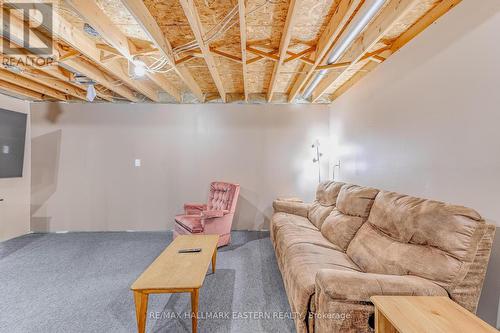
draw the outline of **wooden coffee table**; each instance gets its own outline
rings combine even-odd
[[[429,296],[371,296],[371,300],[375,306],[375,333],[420,333],[424,332],[435,333],[454,333],[458,332],[491,333],[498,333],[498,331],[447,297]]]
[[[138,333],[144,333],[146,326],[146,319],[148,300],[149,294],[172,293],[191,293],[192,319],[192,332],[197,332],[197,321],[199,290],[203,283],[208,267],[212,262],[212,272],[215,273],[218,237],[218,235],[181,235],[176,238],[155,260],[140,276],[132,285],[131,289],[134,293]],[[203,250],[198,253],[178,253],[179,249],[200,248]]]

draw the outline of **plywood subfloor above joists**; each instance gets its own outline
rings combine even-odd
[[[376,31],[376,24],[383,24],[384,31],[372,44],[364,46],[362,37],[356,39],[339,58],[338,63],[327,64],[328,53],[342,43],[344,37],[372,1],[358,0],[148,0],[89,0],[88,8],[77,7],[74,0],[33,0],[34,6],[50,3],[54,6],[54,26],[57,31],[48,31],[46,25],[32,24],[30,28],[40,43],[54,37],[53,65],[45,68],[32,63],[13,66],[3,65],[0,92],[29,100],[56,100],[68,102],[86,102],[87,84],[93,84],[98,92],[95,102],[213,103],[330,103],[341,95],[431,24],[458,4],[461,0],[386,0],[382,8],[361,33]],[[12,19],[17,21],[17,35],[10,34],[2,27],[3,39],[22,43],[23,22],[19,10]],[[303,96],[320,69],[334,74],[321,79],[308,98]],[[4,12],[16,7],[14,0],[0,0]],[[410,9],[397,16],[383,8],[400,8],[406,7]],[[146,74],[142,75],[134,68],[144,63]],[[47,76],[47,83],[39,77],[33,77],[33,73]],[[23,56],[32,54],[31,50],[23,50]],[[105,31],[100,23],[111,27]],[[29,18],[36,23],[38,18]],[[93,29],[89,22],[97,26]]]

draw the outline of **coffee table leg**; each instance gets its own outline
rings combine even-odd
[[[216,267],[216,262],[217,252],[217,248],[215,248],[212,258],[212,272],[215,273]]]
[[[191,292],[191,296],[192,316],[192,332],[195,333],[197,332],[197,326],[198,310],[199,290],[200,289],[195,289]]]
[[[140,333],[144,333],[145,332],[146,324],[146,318],[148,302],[148,294],[137,291],[134,291],[134,298],[136,310],[136,315],[138,332]]]
[[[379,309],[375,308],[375,333],[395,333],[399,332],[396,329],[384,315],[385,314],[381,313]]]

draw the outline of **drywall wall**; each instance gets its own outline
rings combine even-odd
[[[206,201],[210,182],[216,180],[235,182],[241,184],[241,193],[233,229],[268,229],[268,219],[272,213],[272,200],[278,196],[299,196],[309,200],[313,199],[317,182],[317,168],[312,162],[313,152],[311,145],[316,138],[328,138],[329,115],[327,106],[243,105],[236,104],[224,105],[81,104],[32,104],[32,121],[33,177],[32,200],[33,204],[32,229],[38,231],[168,230],[173,227],[174,215],[182,212],[183,203]],[[141,159],[141,167],[135,168],[135,159]],[[329,162],[325,159],[323,165],[325,175]]]
[[[496,43],[500,29],[500,0],[465,0],[464,1],[366,77],[356,86],[332,104],[330,129],[332,142],[332,160],[340,160],[340,170],[336,167],[336,175],[341,180],[474,207],[484,216],[500,226],[500,92],[500,44]],[[497,231],[496,243],[478,313],[492,325],[497,321],[500,286],[500,235]]]
[[[0,179],[0,198],[5,200],[0,201],[0,241],[5,240],[28,233],[30,229],[30,138],[29,103],[21,100],[4,95],[0,95],[0,108],[12,111],[24,113],[28,114],[26,139],[23,172],[23,177],[17,178]]]

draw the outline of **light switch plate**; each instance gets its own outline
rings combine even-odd
[[[134,164],[135,167],[141,167],[141,160],[139,159],[135,159]]]

